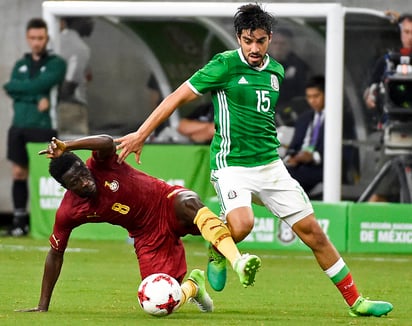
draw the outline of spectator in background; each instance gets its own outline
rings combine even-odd
[[[317,76],[310,78],[306,85],[306,99],[309,105],[312,110],[306,112],[301,115],[296,122],[294,135],[288,149],[285,159],[286,165],[292,177],[296,179],[307,193],[317,184],[323,181],[323,163],[324,141],[324,118],[325,92],[324,94],[325,81],[323,76]]]
[[[15,63],[10,79],[3,87],[12,100],[14,113],[11,127],[8,132],[7,151],[7,157],[12,163],[12,180],[13,219],[9,234],[13,236],[19,236],[26,235],[29,230],[29,216],[27,211],[28,191],[27,181],[29,170],[29,162],[26,144],[30,142],[46,142],[52,137],[57,136],[57,131],[53,129],[50,113],[50,98],[51,90],[63,81],[66,70],[66,63],[62,58],[47,51],[48,35],[47,25],[42,18],[33,18],[26,25],[26,39],[31,52],[26,54]]]
[[[57,115],[58,119],[58,129],[60,134],[66,134],[85,135],[89,134],[88,112],[86,88],[87,83],[91,81],[92,77],[90,66],[90,48],[83,38],[90,36],[93,30],[94,24],[92,18],[82,17],[65,17],[61,19],[60,50],[60,55],[67,61],[67,69],[64,81],[59,93],[59,99]]]
[[[285,78],[283,82],[276,109],[277,113],[277,118],[280,125],[293,126],[299,115],[308,109],[307,105],[303,102],[298,100],[305,98],[305,84],[308,77],[309,68],[306,63],[293,52],[293,34],[288,28],[280,28],[274,31],[273,39],[269,46],[268,53],[284,67],[285,73]]]
[[[188,137],[192,142],[202,144],[210,144],[215,132],[214,117],[214,110],[213,105],[210,101],[209,103],[202,104],[195,108],[195,110],[185,118],[181,119],[179,123],[178,132],[183,135]]]
[[[323,75],[318,75],[310,78],[307,82],[305,88],[306,99],[311,110],[303,113],[298,119],[295,125],[293,137],[288,149],[284,160],[288,170],[292,177],[299,181],[304,190],[308,193],[319,183],[323,182],[323,165],[324,143],[325,96],[325,79]],[[346,182],[346,174],[353,166],[353,147],[343,146],[343,181]],[[354,139],[354,133],[352,120],[348,114],[344,113],[343,124],[343,139]]]
[[[365,104],[367,108],[373,110],[379,115],[383,114],[381,106],[379,102],[379,90],[384,79],[387,73],[386,59],[386,55],[383,55],[376,63],[368,83],[369,87],[365,90],[364,95]],[[375,191],[368,200],[371,202],[400,202],[400,184],[396,172],[392,169],[379,183]],[[394,51],[402,54],[412,56],[412,14],[408,14],[400,15],[396,12],[392,11],[385,12],[393,22],[399,24],[401,45],[400,49]],[[391,158],[384,153],[384,146],[382,146],[381,156],[379,162],[379,166],[381,167]],[[384,115],[380,120],[378,125],[378,129],[382,128],[385,121]]]

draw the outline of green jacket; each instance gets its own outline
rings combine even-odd
[[[47,53],[40,60],[38,67],[34,67],[31,54],[25,54],[23,58],[17,61],[12,71],[10,81],[3,86],[8,95],[13,99],[14,116],[13,117],[12,126],[23,128],[37,128],[48,129],[52,128],[51,118],[49,110],[40,113],[37,107],[39,100],[45,97],[49,99],[52,88],[63,82],[66,70],[66,63],[63,58],[53,54]]]

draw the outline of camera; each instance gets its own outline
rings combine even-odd
[[[382,108],[385,115],[385,122],[383,128],[383,142],[385,150],[385,154],[390,155],[405,155],[412,154],[412,54],[405,54],[401,52],[399,53],[388,53],[386,57],[386,64],[387,68],[385,77],[383,81]]]

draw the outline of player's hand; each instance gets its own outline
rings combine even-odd
[[[47,310],[39,308],[40,307],[36,307],[32,308],[24,309],[15,310],[15,312],[47,312]]]
[[[66,144],[62,141],[54,137],[53,137],[47,148],[48,149],[42,150],[37,154],[41,155],[45,155],[49,158],[56,158],[60,156],[65,152],[66,148]]]
[[[133,152],[135,153],[135,159],[138,164],[141,164],[140,157],[144,144],[144,140],[140,139],[139,135],[137,132],[133,132],[126,135],[120,138],[113,140],[117,143],[120,143],[116,146],[116,150],[121,150],[121,151],[118,156],[118,163],[120,163],[124,161],[127,157],[127,156]]]

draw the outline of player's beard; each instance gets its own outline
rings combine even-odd
[[[250,66],[255,67],[261,67],[263,64],[264,60],[264,56],[258,53],[249,53],[247,57],[247,61]]]

